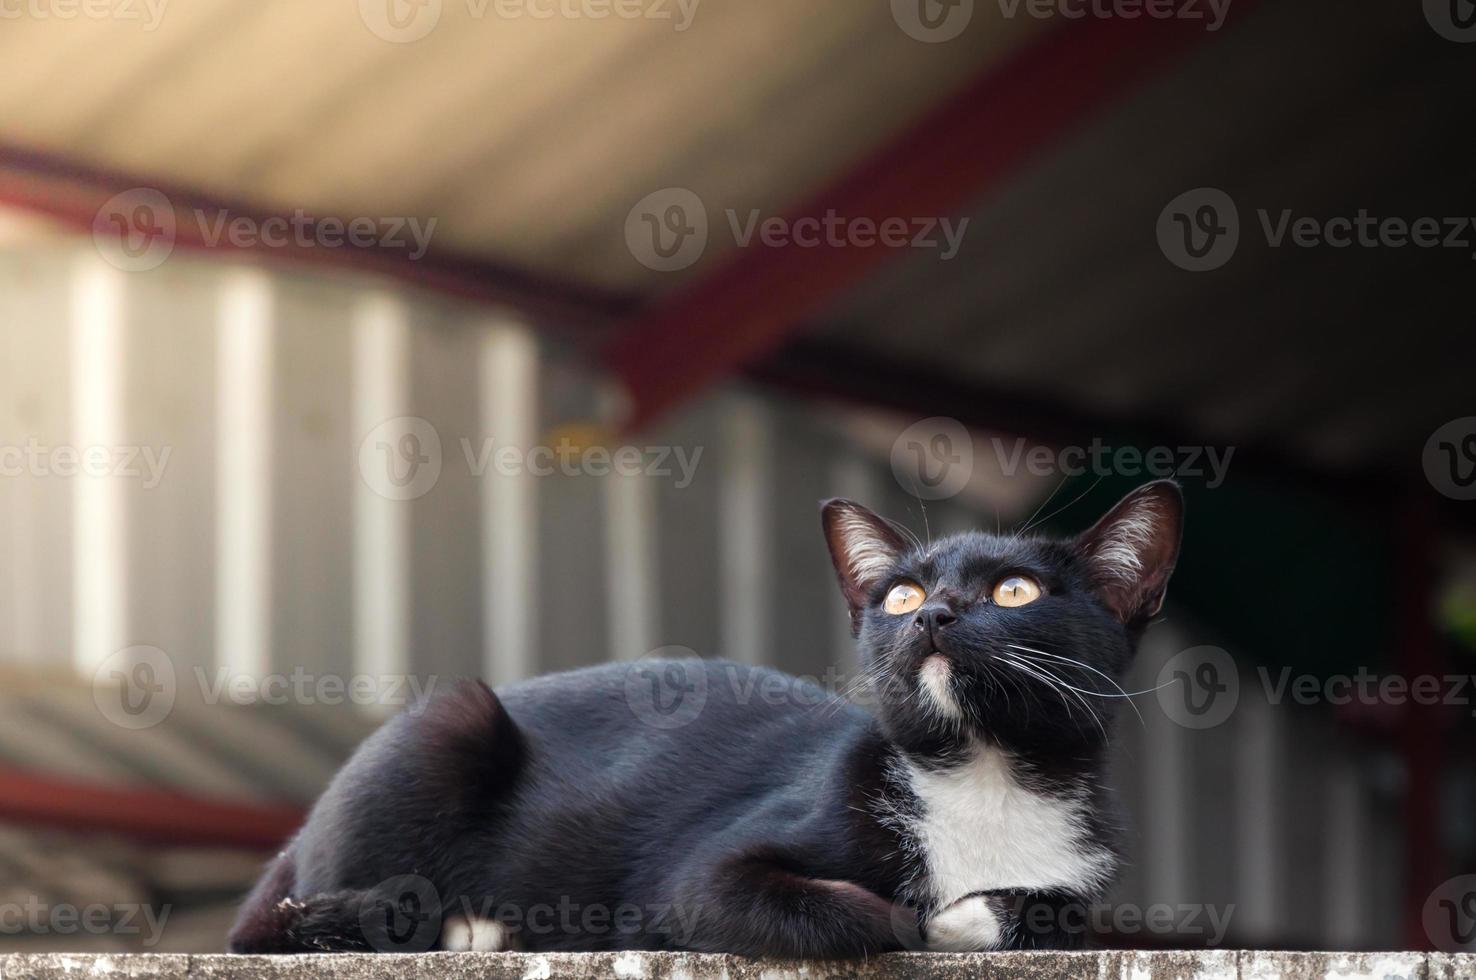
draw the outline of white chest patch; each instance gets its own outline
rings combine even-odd
[[[1091,890],[1111,876],[1113,861],[1110,852],[1090,841],[1084,819],[1085,802],[1044,795],[1026,788],[1014,777],[1007,757],[997,749],[981,747],[967,764],[946,771],[930,772],[908,764],[906,776],[923,809],[919,819],[909,827],[927,865],[937,908],[944,908],[970,892],[1000,888]]]

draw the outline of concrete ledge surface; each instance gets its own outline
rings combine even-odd
[[[1476,954],[1263,952],[1218,950],[1199,952],[1039,952],[972,954],[897,953],[854,961],[787,961],[677,953],[599,953],[577,954],[474,953],[272,956],[137,954],[13,954],[0,956],[0,980],[349,980],[769,980],[1054,980],[1440,980],[1476,980]]]

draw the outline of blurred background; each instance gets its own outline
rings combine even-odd
[[[1248,0],[742,0],[0,0],[0,950],[219,951],[238,899],[357,740],[418,691],[463,674],[503,683],[536,673],[681,649],[785,668],[840,692],[857,672],[843,609],[818,529],[817,500],[850,496],[932,537],[973,528],[1077,532],[1138,482],[1176,474],[1189,500],[1186,541],[1164,616],[1148,633],[1121,718],[1118,771],[1132,856],[1113,909],[1170,909],[1165,929],[1110,918],[1099,941],[1127,945],[1457,949],[1476,941],[1476,551],[1471,82],[1476,14],[1468,0],[1386,3]]]

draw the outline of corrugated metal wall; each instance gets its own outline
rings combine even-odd
[[[572,424],[597,418],[601,396],[595,379],[506,316],[354,281],[323,281],[176,259],[144,275],[118,272],[90,251],[61,247],[0,253],[0,447],[21,447],[42,460],[0,477],[0,661],[87,675],[114,651],[141,644],[165,649],[178,668],[243,673],[482,675],[494,682],[677,646],[823,677],[851,671],[855,658],[818,527],[816,501],[833,494],[855,497],[920,529],[919,509],[881,461],[796,404],[737,389],[718,392],[638,443],[680,450],[698,462],[688,485],[668,456],[669,477],[475,473],[488,448],[549,444]],[[1394,945],[1399,900],[1397,818],[1372,790],[1376,778],[1357,746],[1338,744],[1329,716],[1312,711],[1268,709],[1251,679],[1234,718],[1207,732],[1177,726],[1145,699],[1142,722],[1124,713],[1120,773],[1136,855],[1119,892],[1123,902],[1233,905],[1232,936],[1240,942],[1298,941],[1336,946]],[[1168,657],[1206,639],[1176,618],[1151,633],[1129,690],[1151,689]],[[60,476],[68,447],[78,453],[106,446],[128,474]],[[927,505],[934,532],[995,523],[956,500]],[[432,453],[426,429],[383,423],[404,415],[426,420],[441,448]],[[439,460],[440,476],[425,490],[415,461]]]

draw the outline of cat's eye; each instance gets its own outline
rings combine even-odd
[[[886,612],[892,615],[902,615],[915,610],[921,606],[925,598],[925,594],[919,586],[909,582],[902,582],[893,586],[886,596],[883,605]]]
[[[1034,580],[1024,576],[1014,575],[1006,578],[996,585],[993,594],[993,599],[996,604],[1006,607],[1016,607],[1028,604],[1039,598],[1042,593],[1040,586]]]

